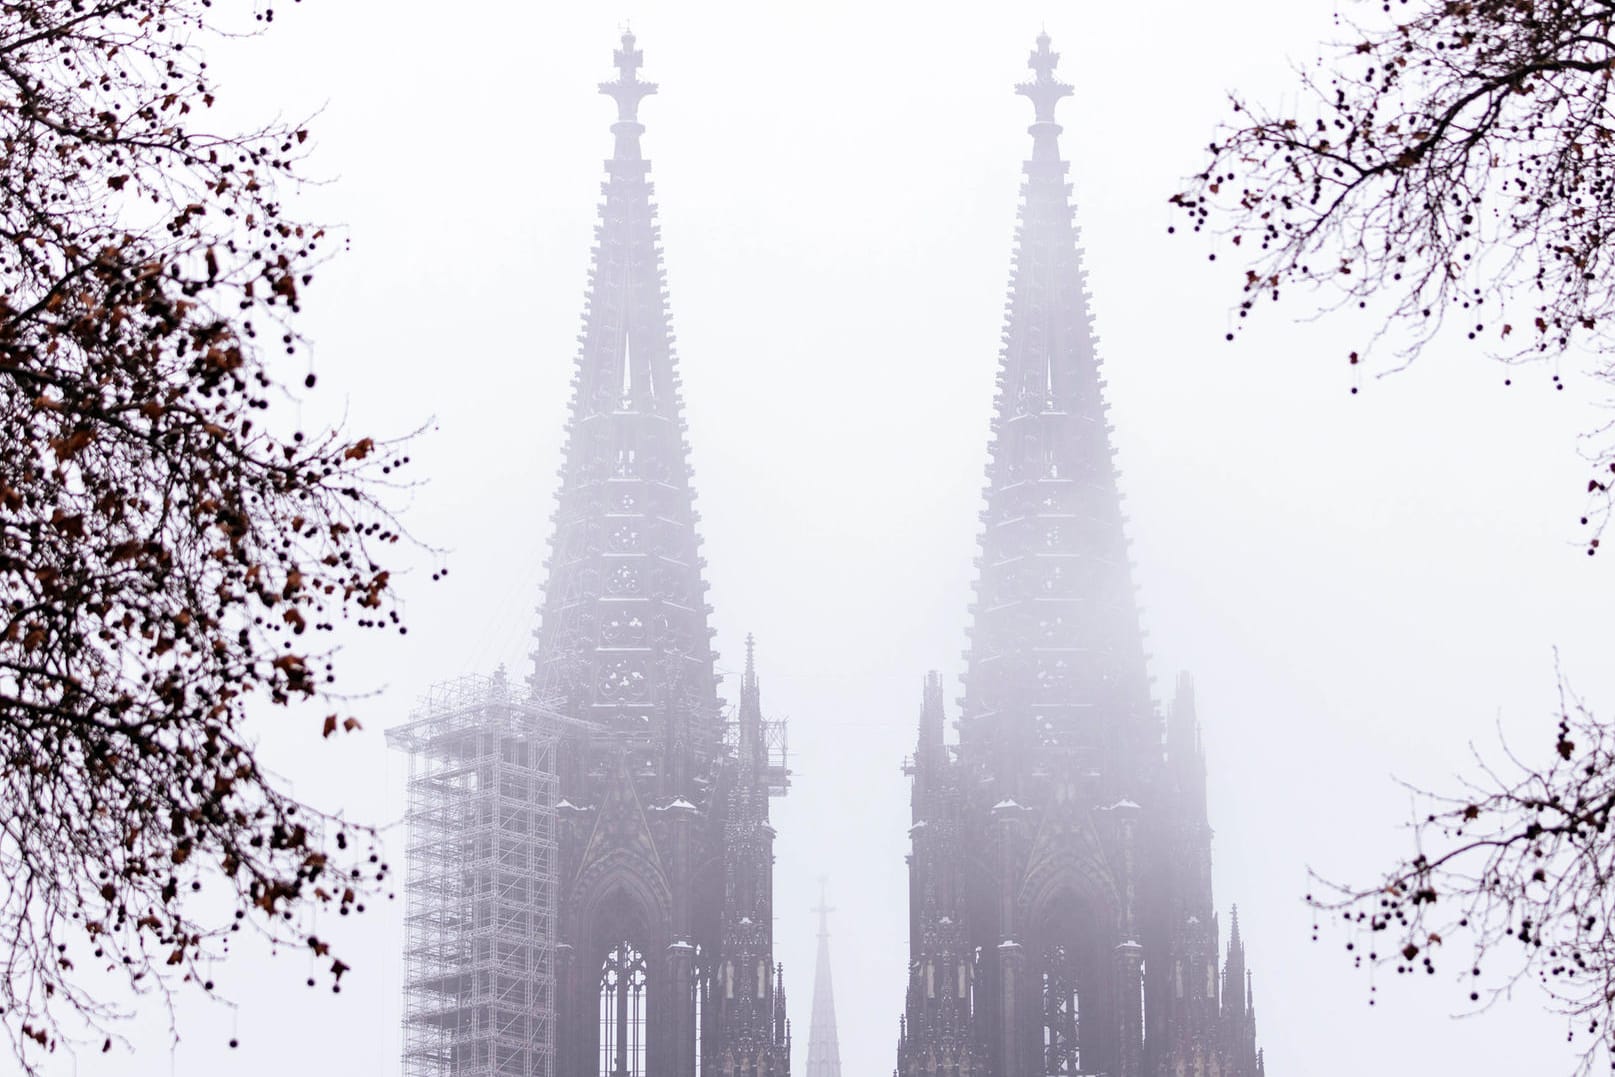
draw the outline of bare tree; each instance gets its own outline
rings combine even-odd
[[[402,456],[371,439],[296,432],[284,414],[286,373],[314,387],[292,320],[327,237],[289,216],[282,201],[308,132],[294,125],[219,131],[210,126],[215,96],[203,50],[222,30],[210,0],[0,0],[0,603],[0,1022],[28,1067],[41,1051],[88,1034],[110,1049],[121,1008],[98,991],[106,976],[166,1002],[181,984],[216,991],[205,972],[230,932],[251,925],[324,957],[332,985],[346,969],[305,926],[311,907],[358,910],[386,875],[364,832],[303,807],[261,770],[243,720],[254,699],[280,705],[325,696],[334,677],[328,645],[313,642],[342,620],[401,632],[377,551],[399,537],[379,498]],[[235,912],[216,923],[204,910],[221,906],[220,890]],[[324,719],[326,734],[357,724],[334,713]],[[275,13],[247,8],[260,29]]]
[[[1295,108],[1277,112],[1236,97],[1236,121],[1210,144],[1210,163],[1174,201],[1186,211],[1194,231],[1211,230],[1239,268],[1240,317],[1301,287],[1325,307],[1362,307],[1380,328],[1340,357],[1356,365],[1377,345],[1408,360],[1447,322],[1490,355],[1512,362],[1570,355],[1599,379],[1615,383],[1615,115],[1612,111],[1615,0],[1385,0],[1368,14],[1374,25],[1341,24],[1348,38],[1336,57],[1298,72],[1302,92]],[[1607,428],[1592,440],[1593,554],[1615,483],[1615,439]]]
[[[1373,26],[1341,21],[1348,39],[1334,58],[1298,72],[1302,92],[1295,108],[1275,112],[1235,98],[1236,121],[1211,143],[1209,166],[1172,200],[1238,265],[1241,318],[1300,289],[1319,308],[1358,307],[1372,329],[1340,358],[1357,365],[1379,347],[1407,362],[1446,325],[1505,363],[1568,358],[1599,380],[1615,382],[1615,0],[1387,0],[1365,11]],[[1420,794],[1429,813],[1414,828],[1415,850],[1370,887],[1333,886],[1311,900],[1356,929],[1349,944],[1360,963],[1393,966],[1400,973],[1436,972],[1438,960],[1457,964],[1469,1003],[1484,1007],[1524,980],[1538,980],[1586,1044],[1580,1070],[1590,1070],[1615,1044],[1615,898],[1609,891],[1615,868],[1615,730],[1563,691],[1551,754],[1545,766],[1511,754],[1454,797]],[[1608,427],[1592,438],[1588,554],[1596,552],[1615,483],[1615,441]]]
[[[1569,1037],[1584,1044],[1577,1073],[1587,1073],[1615,1054],[1615,836],[1615,731],[1568,692],[1562,680],[1551,761],[1546,767],[1524,761],[1505,749],[1501,766],[1480,762],[1480,775],[1455,796],[1418,793],[1427,814],[1413,826],[1417,849],[1370,887],[1334,886],[1308,898],[1319,911],[1340,917],[1348,929],[1356,962],[1394,967],[1398,974],[1437,973],[1438,962],[1456,966],[1470,1004],[1483,1009],[1529,980],[1537,982],[1569,1021]]]

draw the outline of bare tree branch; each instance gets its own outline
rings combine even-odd
[[[1171,200],[1185,211],[1194,231],[1212,230],[1241,268],[1239,318],[1300,288],[1325,310],[1347,305],[1369,312],[1377,329],[1341,357],[1356,365],[1375,347],[1387,347],[1406,362],[1449,322],[1490,356],[1508,362],[1586,355],[1592,376],[1615,384],[1615,125],[1611,94],[1615,70],[1615,5],[1606,0],[1403,0],[1375,7],[1395,14],[1371,27],[1341,22],[1349,41],[1332,60],[1298,72],[1303,95],[1297,108],[1277,113],[1236,97],[1237,123],[1218,132],[1207,168]],[[1588,553],[1609,516],[1615,445],[1603,430],[1592,442]]]
[[[121,1012],[88,986],[109,969],[136,991],[166,999],[184,984],[213,994],[212,968],[230,934],[247,925],[322,957],[333,987],[347,968],[307,926],[313,908],[359,911],[387,878],[369,832],[303,806],[260,768],[243,722],[253,699],[279,704],[328,697],[335,675],[329,647],[311,642],[341,622],[401,632],[382,555],[401,535],[381,499],[405,458],[402,445],[328,432],[293,432],[274,409],[290,363],[311,390],[294,316],[329,241],[322,229],[288,216],[282,190],[294,183],[306,130],[292,124],[221,133],[205,126],[215,100],[202,46],[224,31],[209,0],[0,0],[0,903],[0,1022],[24,1066],[88,1026],[110,1047]],[[233,917],[210,919],[211,889],[229,894]],[[326,735],[358,723],[331,713]]]
[[[1615,1039],[1615,897],[1610,884],[1615,875],[1615,728],[1595,716],[1561,680],[1551,757],[1546,765],[1528,763],[1504,744],[1505,767],[1499,769],[1478,756],[1480,776],[1454,797],[1416,790],[1422,815],[1412,826],[1415,851],[1367,888],[1329,882],[1308,900],[1323,914],[1339,917],[1352,937],[1347,945],[1358,962],[1393,967],[1398,974],[1437,973],[1440,960],[1456,967],[1470,1006],[1484,1009],[1525,981],[1536,981],[1568,1021],[1570,1040],[1583,1040],[1578,1075],[1608,1064]]]

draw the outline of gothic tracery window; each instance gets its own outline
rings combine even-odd
[[[607,955],[602,967],[600,990],[600,1077],[645,1077],[645,1040],[647,1027],[645,997],[647,978],[645,957],[630,942],[624,941],[617,944]]]

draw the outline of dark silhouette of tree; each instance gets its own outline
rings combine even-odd
[[[1301,290],[1321,309],[1358,308],[1372,329],[1341,358],[1358,365],[1376,347],[1409,361],[1446,325],[1505,363],[1560,358],[1583,364],[1595,379],[1615,379],[1615,0],[1386,0],[1369,11],[1377,26],[1341,23],[1349,37],[1337,58],[1298,72],[1302,91],[1294,108],[1274,112],[1235,98],[1236,120],[1210,145],[1210,165],[1172,200],[1238,265],[1241,317]],[[1414,828],[1415,850],[1370,887],[1333,886],[1310,900],[1355,928],[1350,944],[1359,963],[1394,966],[1401,973],[1437,972],[1438,960],[1457,964],[1469,1003],[1483,1007],[1525,980],[1539,980],[1585,1044],[1580,1070],[1589,1071],[1615,1044],[1615,729],[1562,691],[1553,749],[1544,766],[1509,753],[1454,798],[1421,793],[1429,813]],[[1593,441],[1588,553],[1596,552],[1615,486],[1615,437]]]
[[[23,1062],[64,1040],[115,1035],[118,1007],[100,994],[105,975],[170,1004],[181,984],[216,991],[206,972],[231,931],[253,926],[320,957],[334,987],[346,969],[305,926],[311,908],[358,910],[386,876],[366,832],[303,807],[261,770],[243,723],[253,700],[282,705],[323,696],[334,678],[328,645],[315,642],[342,620],[400,631],[378,552],[399,537],[381,501],[401,454],[370,439],[295,432],[285,413],[287,374],[314,387],[292,321],[328,238],[289,216],[283,202],[308,132],[283,125],[248,131],[213,128],[215,93],[203,50],[223,29],[209,0],[0,0],[0,603],[0,1020]],[[230,894],[235,917],[213,923],[218,890]],[[244,29],[261,29],[275,14],[266,5]],[[331,714],[325,734],[358,724]]]
[[[1427,814],[1413,826],[1416,851],[1367,888],[1329,884],[1327,891],[1308,896],[1315,908],[1345,922],[1356,962],[1393,967],[1398,974],[1437,973],[1439,962],[1456,967],[1470,1003],[1484,1009],[1525,981],[1536,981],[1569,1020],[1571,1040],[1584,1042],[1577,1073],[1589,1073],[1615,1049],[1615,843],[1615,730],[1571,695],[1562,682],[1551,762],[1546,767],[1524,761],[1505,748],[1501,766],[1479,760],[1480,774],[1454,797],[1418,792]]]
[[[1598,378],[1615,383],[1615,188],[1615,0],[1386,0],[1373,8],[1386,17],[1373,28],[1341,22],[1348,39],[1338,57],[1298,72],[1301,90],[1296,107],[1276,112],[1236,97],[1236,123],[1218,133],[1207,168],[1172,200],[1185,210],[1194,231],[1213,230],[1241,273],[1240,318],[1301,288],[1323,305],[1361,307],[1380,328],[1340,357],[1356,365],[1378,346],[1410,359],[1445,323],[1505,362],[1571,356]],[[1615,437],[1595,440],[1589,554],[1595,551],[1615,480]]]

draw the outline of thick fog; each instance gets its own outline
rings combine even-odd
[[[350,246],[306,290],[320,388],[307,412],[377,436],[425,428],[416,441],[404,518],[425,551],[400,582],[410,634],[353,638],[341,668],[364,733],[322,742],[318,712],[265,716],[264,751],[299,794],[368,822],[400,819],[406,766],[382,737],[431,683],[500,665],[527,672],[597,198],[615,108],[595,91],[627,21],[661,90],[641,107],[661,224],[726,698],[736,698],[745,633],[756,633],[764,712],[789,719],[795,787],[776,805],[776,946],[792,1001],[797,1066],[806,1059],[819,875],[829,876],[842,1069],[867,1076],[892,1070],[907,958],[908,755],[927,669],[945,673],[954,718],[1014,217],[1032,108],[1012,93],[1038,30],[1047,27],[1076,95],[1061,105],[1158,700],[1181,668],[1194,672],[1207,752],[1217,901],[1239,906],[1269,1074],[1562,1072],[1565,1027],[1530,992],[1477,1018],[1454,1019],[1462,994],[1448,972],[1413,982],[1353,970],[1337,930],[1312,941],[1308,870],[1358,880],[1408,848],[1409,799],[1395,779],[1443,787],[1504,729],[1526,754],[1550,747],[1556,661],[1594,707],[1612,708],[1606,565],[1579,546],[1578,435],[1604,417],[1588,384],[1555,393],[1546,367],[1506,374],[1462,346],[1438,344],[1402,372],[1347,366],[1351,322],[1265,310],[1237,344],[1225,343],[1236,280],[1200,237],[1168,236],[1179,179],[1197,168],[1232,88],[1280,99],[1334,28],[1329,0],[1131,5],[870,3],[366,4],[322,1],[277,8],[271,33],[220,55],[226,99],[242,112],[319,113],[303,213],[343,223]],[[57,1062],[61,1074],[399,1073],[402,898],[328,931],[353,967],[338,996],[305,988],[306,954],[270,958],[247,942],[216,978],[240,1009],[184,1002],[177,1046],[152,999],[132,1032],[138,1049]],[[405,835],[393,824],[388,849],[401,869]]]

